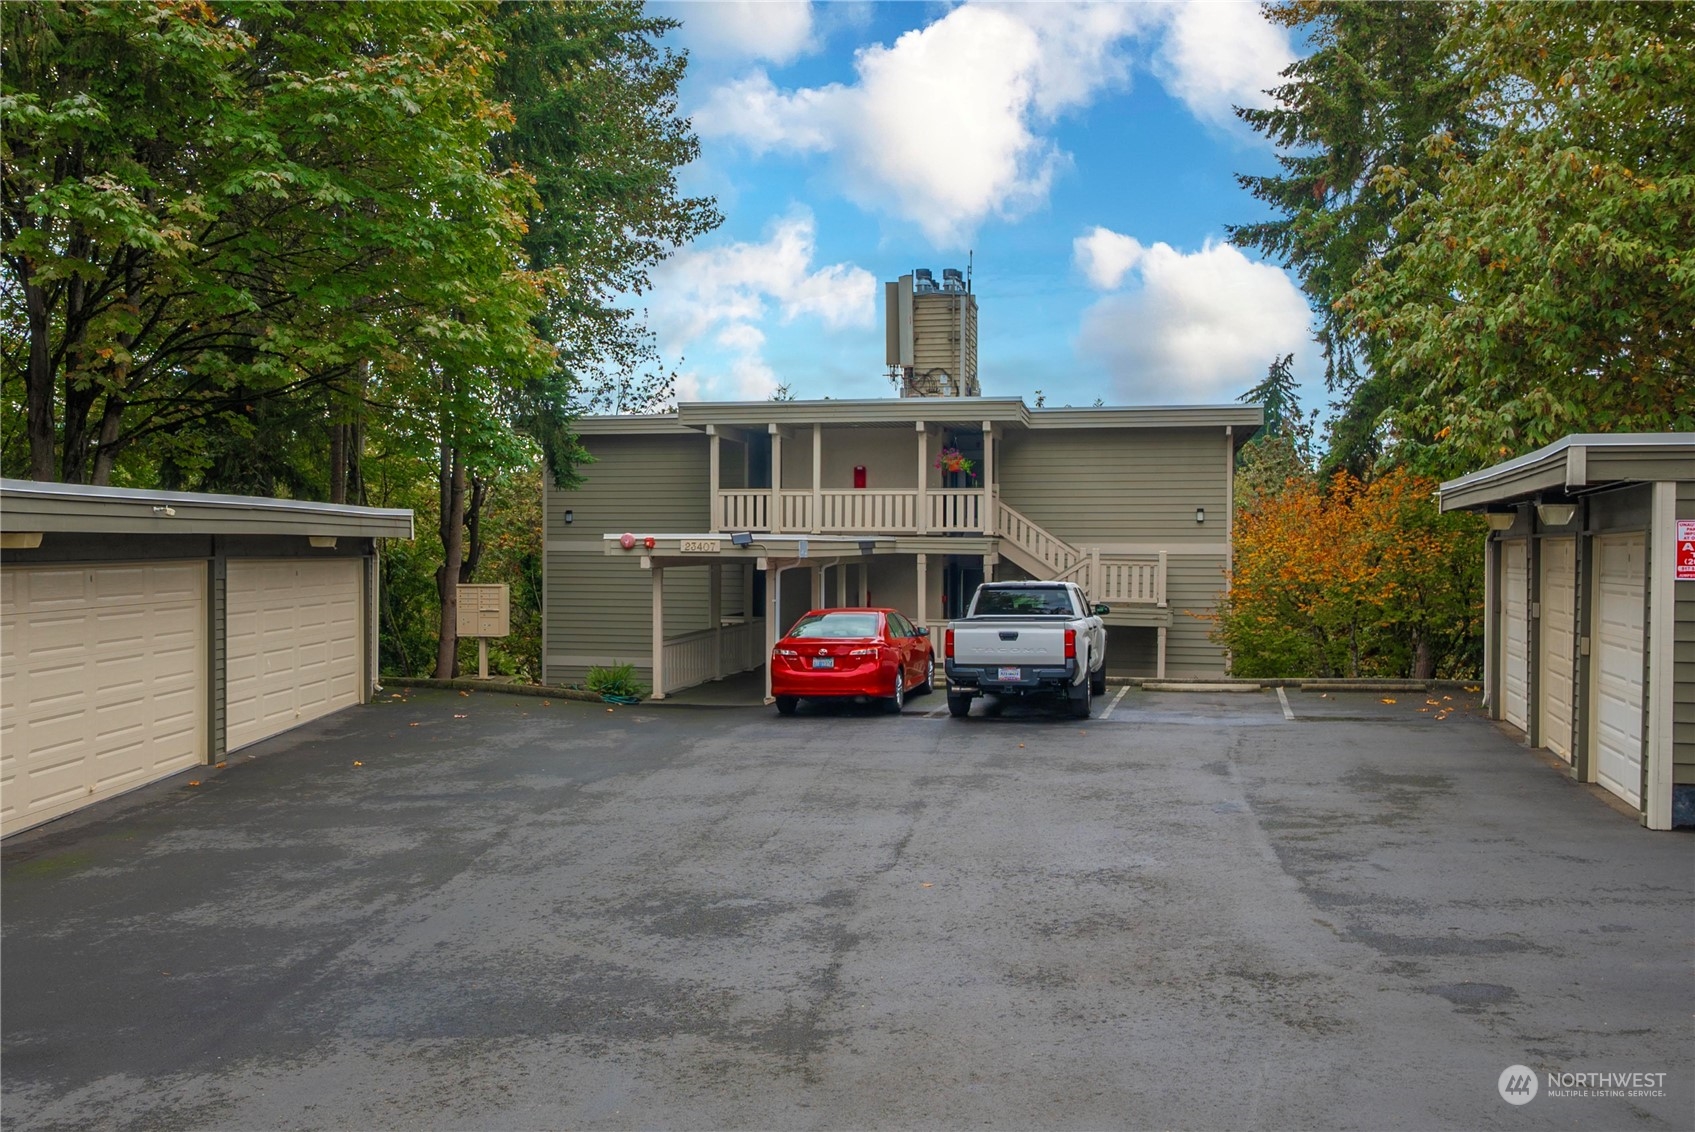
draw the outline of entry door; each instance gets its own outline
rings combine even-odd
[[[1543,541],[1541,583],[1540,732],[1544,745],[1569,762],[1572,756],[1572,686],[1575,651],[1575,585],[1576,539],[1558,538]]]
[[[1596,538],[1596,625],[1594,634],[1596,775],[1599,783],[1632,804],[1640,805],[1644,660],[1645,539],[1639,533]]]
[[[1502,543],[1503,566],[1502,639],[1503,713],[1506,720],[1521,729],[1528,729],[1528,541],[1520,539]]]
[[[0,571],[0,833],[9,834],[203,762],[206,750],[206,654],[205,561],[143,564],[7,568]]]
[[[226,747],[232,750],[361,701],[361,558],[229,561],[227,579],[228,626],[226,696]]]

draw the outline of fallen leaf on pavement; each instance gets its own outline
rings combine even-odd
[[[541,705],[545,707],[547,706],[551,706],[551,700],[543,700]]]
[[[409,724],[409,726],[414,727],[420,726],[420,722],[414,721]]]
[[[933,887],[932,882],[921,882],[920,887],[923,888],[929,888]]]
[[[455,713],[453,718],[458,719],[463,719],[467,718],[467,715],[462,713]]]
[[[1385,704],[1393,704],[1397,703],[1396,698],[1384,697],[1379,701]]]
[[[197,787],[201,784],[198,780],[187,782],[187,786],[193,787]]]
[[[462,697],[467,697],[471,694],[469,691],[461,690],[458,694]]]
[[[355,767],[361,767],[364,765],[361,761],[355,760],[352,765]]]

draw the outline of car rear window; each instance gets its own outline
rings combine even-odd
[[[1072,608],[1068,591],[1060,588],[1033,588],[1029,589],[986,589],[979,591],[973,616],[1013,615],[1024,616],[1071,616]]]
[[[801,638],[834,639],[874,637],[878,631],[878,615],[874,613],[826,613],[802,617],[790,632],[790,637]]]

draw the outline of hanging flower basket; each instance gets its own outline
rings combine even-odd
[[[970,476],[974,471],[974,461],[963,456],[956,448],[949,447],[941,450],[938,454],[933,467],[948,473],[964,473]]]

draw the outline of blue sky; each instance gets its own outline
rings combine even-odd
[[[1232,116],[1231,105],[1257,102],[1294,55],[1287,33],[1264,22],[1255,3],[808,3],[700,1],[650,5],[683,23],[668,41],[691,52],[681,103],[701,139],[702,157],[682,173],[685,192],[713,194],[726,218],[722,227],[663,264],[642,300],[683,400],[764,398],[781,382],[801,398],[892,396],[883,361],[882,284],[916,267],[964,267],[971,252],[980,317],[980,367],[984,394],[1032,397],[1042,389],[1049,405],[1218,403],[1231,400],[1263,376],[1273,356],[1293,351],[1309,407],[1324,402],[1307,307],[1287,273],[1227,244],[1225,225],[1262,218],[1266,211],[1234,182],[1235,173],[1271,171],[1273,150]]]

